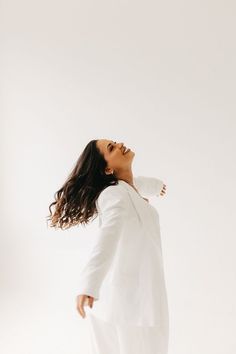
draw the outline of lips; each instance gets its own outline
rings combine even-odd
[[[129,147],[128,149],[125,147],[124,146],[123,154],[125,154],[130,151]]]

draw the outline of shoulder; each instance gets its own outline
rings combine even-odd
[[[101,192],[98,197],[98,201],[102,201],[103,200],[111,197],[121,199],[125,198],[127,196],[127,192],[121,185],[117,184],[118,185],[110,185],[101,191]]]
[[[121,185],[117,184],[118,185],[111,185],[102,190],[98,197],[96,202],[98,206],[98,207],[103,208],[103,206],[116,204],[125,205],[127,198],[128,193]]]

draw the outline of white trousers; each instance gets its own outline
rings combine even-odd
[[[167,354],[168,350],[168,339],[169,335],[168,328],[161,328],[153,326],[152,327],[144,326],[116,325],[105,322],[92,314],[91,312],[87,312],[90,332],[90,339],[91,337],[90,346],[91,354]]]

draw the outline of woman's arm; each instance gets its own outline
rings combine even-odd
[[[101,192],[97,200],[98,208],[100,209],[102,222],[98,234],[97,241],[90,254],[89,261],[82,270],[80,274],[78,290],[78,294],[84,294],[92,296],[95,300],[99,300],[99,290],[103,280],[111,265],[124,224],[127,210],[126,201],[127,192],[117,186],[110,186]]]
[[[165,192],[166,186],[163,181],[154,177],[139,176],[132,178],[134,179],[134,183],[141,195],[149,197],[150,196],[159,196],[164,194]]]

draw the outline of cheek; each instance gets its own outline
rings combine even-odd
[[[119,159],[119,161],[123,159],[124,155],[120,154],[122,153],[117,152],[116,155],[116,160],[118,161]]]
[[[123,155],[122,155],[118,152],[116,153],[112,156],[111,156],[110,160],[112,164],[113,162],[113,165],[117,165],[118,164],[122,161],[123,161]]]

